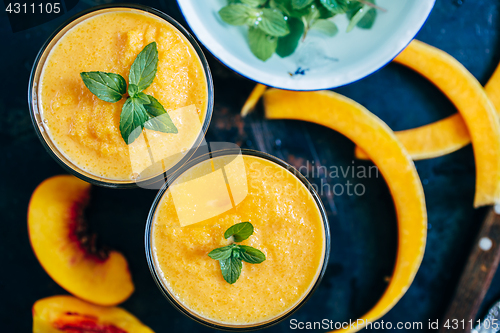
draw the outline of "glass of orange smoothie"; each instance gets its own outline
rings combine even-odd
[[[216,151],[190,161],[174,173],[158,194],[151,209],[146,227],[145,238],[146,255],[152,275],[163,294],[180,311],[196,321],[213,328],[225,330],[253,330],[271,326],[286,318],[306,302],[318,285],[326,269],[330,246],[330,234],[325,210],[317,194],[307,180],[295,169],[286,163],[270,155],[250,150],[226,149]],[[213,254],[229,248],[238,248],[238,254],[232,253],[223,259]],[[254,254],[256,248],[263,258],[255,261],[241,253]],[[245,224],[244,237],[233,231]],[[229,266],[222,261],[235,259],[237,264]]]
[[[167,15],[150,7],[126,4],[118,6],[99,6],[79,14],[55,32],[43,46],[34,64],[29,85],[29,104],[34,126],[45,148],[60,164],[79,178],[98,185],[119,188],[146,186],[156,183],[186,162],[203,141],[211,118],[213,105],[213,83],[207,62],[200,48],[192,36],[178,23]],[[80,74],[97,72],[109,73],[123,78],[123,90],[116,100],[110,101],[91,90]],[[152,106],[160,104],[171,127],[167,130],[153,125],[147,126],[144,118],[137,128],[137,112],[143,112],[152,122],[159,108],[134,109],[124,116],[129,99],[138,95],[146,96],[146,103],[143,98],[138,104]],[[140,75],[135,72],[135,81],[130,74],[136,61],[140,65],[140,55],[147,45],[156,47],[156,66],[147,84],[139,83]],[[123,130],[126,126],[138,129],[138,135],[133,137]],[[147,58],[141,70],[150,65]],[[139,88],[131,91],[133,83]]]

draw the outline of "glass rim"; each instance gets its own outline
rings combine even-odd
[[[32,124],[39,139],[45,149],[55,161],[71,174],[85,181],[98,186],[118,189],[147,187],[150,185],[165,181],[171,173],[180,168],[190,160],[204,140],[213,114],[214,98],[214,88],[212,76],[208,62],[200,46],[192,34],[178,22],[170,16],[157,9],[145,5],[122,3],[106,4],[92,7],[75,14],[60,25],[47,39],[41,47],[34,61],[30,74],[28,86],[28,103]],[[142,180],[128,180],[110,179],[96,175],[85,170],[70,160],[52,140],[43,125],[39,106],[38,90],[42,71],[48,56],[52,49],[63,36],[73,27],[86,19],[85,16],[112,9],[124,9],[142,11],[155,16],[169,23],[181,33],[193,47],[202,65],[207,85],[207,105],[205,115],[200,132],[187,154],[171,167],[158,175],[154,175]]]
[[[210,328],[227,331],[250,331],[267,328],[277,324],[288,318],[306,303],[318,287],[325,273],[328,263],[330,255],[330,243],[331,239],[328,219],[326,210],[317,192],[305,177],[296,169],[286,162],[270,154],[254,150],[246,149],[230,149],[223,149],[207,153],[189,161],[173,173],[163,185],[156,196],[149,212],[146,224],[144,237],[146,257],[151,274],[157,286],[168,301],[180,312],[195,321]],[[262,158],[284,168],[294,175],[308,190],[317,206],[320,213],[323,224],[324,236],[324,253],[322,266],[314,283],[305,296],[297,302],[294,306],[275,318],[270,319],[261,323],[239,325],[218,323],[212,320],[205,318],[189,309],[184,305],[163,285],[162,280],[155,267],[151,245],[151,235],[154,216],[163,196],[169,187],[185,172],[191,168],[207,160],[218,157],[239,154],[246,156],[252,156]]]

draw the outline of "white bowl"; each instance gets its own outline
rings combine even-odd
[[[178,0],[183,15],[196,36],[212,54],[228,67],[245,77],[268,86],[291,90],[316,90],[333,88],[348,84],[368,76],[388,63],[409,44],[421,28],[433,7],[435,0],[378,0],[376,4],[388,10],[385,12],[379,11],[374,26],[369,31],[357,28],[346,34],[348,22],[345,15],[338,15],[333,18],[339,29],[339,33],[333,37],[327,37],[318,32],[311,30],[292,56],[281,58],[275,54],[264,63],[250,52],[247,40],[247,27],[236,27],[227,24],[220,19],[218,11],[227,4],[227,0]]]

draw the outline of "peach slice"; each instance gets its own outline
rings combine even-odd
[[[98,246],[95,235],[89,234],[86,222],[83,217],[83,211],[89,199],[90,184],[70,175],[61,175],[47,179],[38,186],[32,195],[28,210],[28,227],[31,244],[36,256],[44,269],[60,286],[81,299],[100,305],[114,305],[125,301],[132,293],[134,288],[126,259],[121,253],[103,248]]]
[[[375,306],[361,318],[367,321],[374,322],[384,315],[399,301],[411,284],[422,260],[425,248],[427,229],[427,216],[423,188],[412,160],[393,132],[387,125],[361,105],[346,97],[330,91],[306,92],[296,92],[271,89],[264,93],[265,116],[269,119],[288,119],[301,120],[316,123],[330,128],[343,134],[369,153],[370,157],[380,170],[385,179],[393,197],[398,220],[398,250],[395,268],[390,282],[384,294]],[[359,325],[355,331],[361,329],[364,325]]]
[[[134,316],[124,309],[116,307],[104,307],[90,304],[71,296],[53,296],[36,301],[32,309],[33,319],[33,333],[83,333],[87,332],[104,333],[154,333],[151,329],[143,324]]]

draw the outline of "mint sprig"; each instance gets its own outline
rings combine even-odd
[[[129,83],[128,88],[125,80],[120,74],[108,73],[98,71],[90,72],[82,72],[80,75],[86,87],[95,95],[100,99],[107,102],[115,103],[122,99],[127,91],[129,96],[123,105],[120,117],[120,130],[123,140],[128,144],[133,143],[140,135],[144,128],[160,132],[176,134],[178,130],[165,109],[157,99],[150,95],[145,94],[143,90],[147,89],[153,82],[156,75],[158,62],[158,54],[156,42],[152,42],[145,47],[137,56],[129,71]]]
[[[233,284],[236,282],[241,274],[242,266],[242,261],[252,264],[259,264],[266,260],[265,254],[261,251],[250,246],[244,245],[230,244],[230,245],[212,250],[208,255],[211,258],[219,261],[219,263],[223,277],[227,283]],[[227,229],[223,236],[227,239],[232,237],[235,242],[240,242],[249,238],[253,234],[254,230],[253,225],[248,222],[242,222],[234,225]]]
[[[221,19],[228,24],[237,26],[248,25],[248,40],[250,49],[254,55],[262,61],[266,61],[275,53],[282,57],[286,57],[292,54],[298,46],[300,39],[305,39],[309,30],[315,30],[331,37],[337,33],[338,29],[334,22],[329,19],[337,15],[342,15],[346,14],[350,22],[347,32],[351,31],[354,27],[369,29],[373,26],[377,16],[377,10],[385,11],[384,9],[375,5],[375,0],[228,0],[229,4],[218,11]]]

